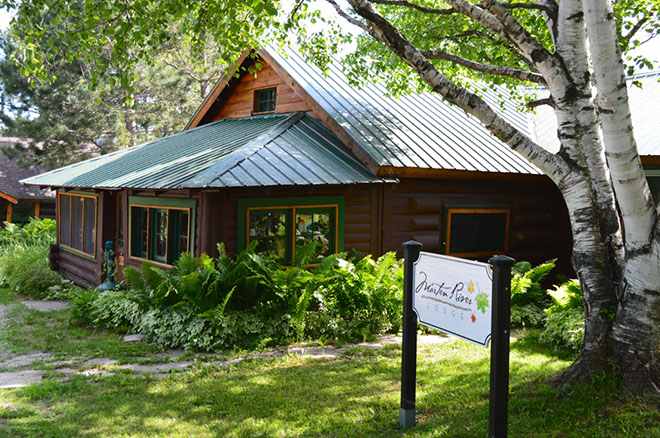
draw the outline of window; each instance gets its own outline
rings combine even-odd
[[[484,257],[506,252],[508,248],[508,237],[509,217],[510,213],[508,209],[482,208],[477,209],[465,208],[449,208],[447,216],[447,231],[446,254],[462,257]]]
[[[265,89],[255,90],[254,95],[254,104],[253,113],[264,113],[271,112],[275,111],[276,105],[276,97],[277,95],[275,87]]]
[[[130,216],[129,220],[130,252],[131,257],[169,265],[173,264],[184,252],[192,252],[191,240],[195,201],[188,200],[130,197],[129,202]]]
[[[65,248],[76,251],[89,256],[95,257],[96,251],[96,235],[97,197],[94,195],[71,193],[58,193],[58,221],[57,219],[59,244]]]
[[[343,214],[343,201],[339,201],[335,198],[321,198],[316,200],[338,202],[333,204],[315,203],[315,199],[280,200],[276,203],[272,200],[243,200],[239,208],[239,249],[253,243],[257,252],[271,255],[283,262],[290,263],[304,253],[312,259],[337,252],[343,245],[343,231],[341,225]]]
[[[660,200],[660,171],[656,170],[655,171],[647,170],[647,180],[651,191],[656,201]]]

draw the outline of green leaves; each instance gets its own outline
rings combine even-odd
[[[481,292],[476,295],[476,297],[477,309],[481,312],[485,314],[487,311],[490,305],[490,301],[488,295],[485,293]]]

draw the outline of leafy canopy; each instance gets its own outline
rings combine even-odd
[[[91,0],[3,0],[0,5],[18,10],[12,29],[21,43],[17,56],[27,76],[53,80],[52,61],[63,56],[70,62],[79,62],[87,66],[91,83],[96,85],[101,78],[111,86],[120,85],[127,89],[135,84],[136,71],[143,65],[153,63],[155,52],[178,36],[188,38],[194,45],[212,41],[218,45],[217,61],[224,66],[235,60],[239,53],[247,48],[293,39],[319,64],[327,62],[329,53],[350,50],[345,63],[353,80],[382,80],[395,94],[425,87],[396,54],[364,33],[359,33],[335,14],[335,6],[342,6],[348,19],[356,17],[345,4],[331,0],[212,0],[201,2],[170,0],[95,1]],[[528,63],[497,35],[461,14],[426,13],[425,9],[443,10],[448,5],[441,0],[415,0],[407,2],[373,0],[374,7],[418,48],[443,52],[459,58],[524,70],[529,69]],[[626,51],[640,46],[660,29],[660,0],[623,0],[616,2],[615,10],[622,48]],[[527,30],[550,51],[554,51],[551,26],[543,10],[538,8],[515,7],[511,12]],[[464,85],[476,78],[499,84],[517,85],[521,82],[511,77],[476,71],[441,57],[432,61],[448,77]],[[630,55],[629,72],[653,66],[651,61],[640,55]],[[519,1],[515,4],[531,4],[536,2]],[[401,3],[412,4],[416,7],[402,7]]]

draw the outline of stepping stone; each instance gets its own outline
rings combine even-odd
[[[42,379],[44,375],[44,371],[32,370],[24,370],[26,371],[6,372],[0,373],[0,389],[11,388],[18,388],[28,386],[32,384],[39,383]]]
[[[0,369],[4,369],[19,368],[29,366],[36,362],[50,359],[53,355],[51,353],[39,352],[34,352],[11,357],[0,362]]]
[[[39,311],[44,312],[56,311],[65,309],[69,307],[69,303],[64,301],[55,301],[33,300],[26,300],[21,303],[30,309]]]
[[[84,368],[89,368],[98,367],[109,366],[113,365],[117,363],[117,361],[112,359],[106,358],[93,358],[95,359],[90,359],[85,361],[82,365],[81,367]]]
[[[144,337],[144,335],[140,334],[133,334],[129,335],[125,335],[123,338],[123,341],[126,342],[139,342],[143,341]]]
[[[183,361],[179,362],[160,364],[144,365],[136,364],[130,364],[119,366],[118,368],[129,370],[135,373],[142,374],[158,374],[167,373],[173,371],[178,371],[187,369],[193,365],[193,361]]]

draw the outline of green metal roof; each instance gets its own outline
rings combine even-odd
[[[159,189],[221,187],[238,187],[368,183],[386,181],[376,177],[341,148],[341,142],[317,120],[303,113],[295,113],[222,120],[128,149],[74,164],[23,180],[23,184],[69,188],[126,188]]]

